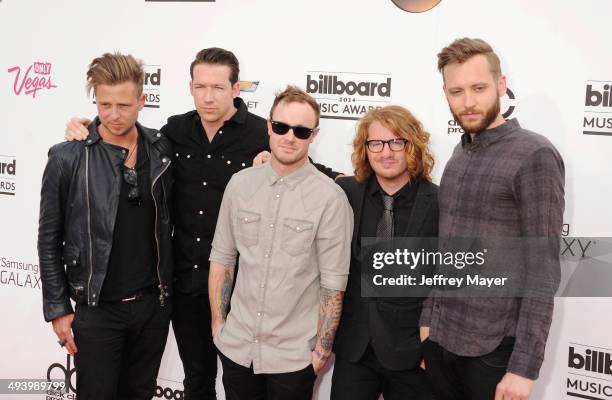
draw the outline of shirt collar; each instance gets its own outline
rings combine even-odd
[[[367,191],[370,196],[379,196],[382,194],[388,194],[383,191],[378,182],[374,173],[369,177],[369,182],[367,186]],[[418,181],[414,180],[409,182],[402,187],[393,197],[395,198],[402,197],[402,196],[408,198],[410,193],[413,188],[418,188]]]
[[[270,187],[278,183],[284,183],[292,190],[311,172],[311,168],[314,168],[307,159],[303,166],[302,166],[295,171],[288,175],[283,177],[279,176],[274,170],[271,165],[271,162],[267,162],[264,167],[268,176],[268,180]]]
[[[501,139],[511,132],[521,128],[520,124],[516,118],[513,118],[494,128],[485,130],[475,135],[473,140],[469,133],[464,133],[461,138],[461,144],[463,148],[469,147],[473,148],[478,146],[482,147],[486,147]]]

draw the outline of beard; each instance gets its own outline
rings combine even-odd
[[[484,111],[483,117],[479,120],[471,123],[462,121],[461,116],[456,114],[451,108],[451,112],[454,118],[464,131],[469,134],[476,134],[483,131],[489,127],[495,120],[500,112],[500,99],[498,96],[497,99],[493,105],[489,108]]]

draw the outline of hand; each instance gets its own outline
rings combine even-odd
[[[77,348],[73,337],[71,328],[74,317],[74,312],[57,318],[52,321],[53,330],[57,336],[60,341],[65,341],[65,345],[66,349],[69,354],[73,355],[77,352]]]
[[[75,141],[73,140],[81,141],[85,140],[89,134],[87,127],[91,122],[88,118],[82,118],[74,117],[66,124],[65,137],[66,141]]]
[[[320,371],[324,368],[329,358],[329,356],[320,356],[320,355],[316,350],[311,353],[311,357],[313,369],[315,374],[318,375]]]
[[[212,335],[214,338],[217,334],[220,328],[225,324],[225,320],[218,318],[220,319],[213,319],[211,325],[211,329]]]
[[[425,326],[421,326],[419,329],[421,343],[423,343],[429,336],[430,331],[430,327]]]
[[[266,151],[261,151],[263,152],[258,153],[253,160],[253,166],[261,165],[264,164],[270,160],[271,156],[270,152]]]
[[[507,372],[497,386],[495,396],[495,400],[528,400],[534,385],[534,381],[509,372]]]

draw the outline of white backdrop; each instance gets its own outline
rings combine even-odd
[[[504,97],[504,110],[514,107],[512,113],[523,126],[547,136],[558,147],[566,163],[566,207],[564,232],[570,236],[611,236],[612,152],[612,105],[604,95],[612,81],[612,57],[609,38],[612,3],[604,0],[558,1],[443,0],[430,11],[417,14],[405,12],[388,0],[272,0],[162,1],[126,0],[0,0],[0,290],[0,309],[3,325],[0,347],[0,378],[45,378],[51,365],[57,363],[50,376],[63,379],[61,367],[74,364],[57,345],[50,325],[43,322],[36,245],[40,182],[49,146],[62,140],[65,123],[70,116],[95,116],[95,108],[84,90],[86,66],[94,57],[111,50],[131,53],[144,61],[151,76],[146,91],[150,106],[141,112],[141,123],[159,129],[168,116],[193,109],[188,89],[190,63],[199,49],[216,46],[233,50],[241,62],[241,77],[247,90],[241,95],[254,113],[266,116],[276,91],[291,83],[307,88],[307,76],[317,80],[319,75],[333,76],[342,81],[388,83],[388,92],[372,96],[312,93],[329,110],[310,154],[316,161],[350,173],[350,147],[355,121],[363,107],[396,103],[410,108],[431,133],[436,162],[435,182],[459,137],[444,99],[441,80],[436,68],[436,53],[456,37],[481,37],[490,42],[499,54],[513,95]],[[584,355],[587,348],[612,353],[610,309],[612,300],[606,298],[558,299],[544,365],[533,399],[575,399],[571,392],[599,399],[612,399],[612,375],[568,367],[570,347]],[[158,381],[163,398],[182,398],[182,370],[174,339],[170,336]],[[319,379],[315,398],[325,399],[329,397],[331,367]],[[62,398],[51,393],[47,399]]]

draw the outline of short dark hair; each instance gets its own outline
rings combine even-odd
[[[230,51],[220,48],[214,47],[212,48],[207,48],[199,51],[196,56],[190,67],[190,75],[193,80],[193,71],[196,65],[203,64],[211,64],[224,65],[230,67],[230,81],[232,85],[238,82],[239,74],[239,62],[235,55]]]
[[[318,104],[314,98],[298,87],[293,85],[289,85],[281,92],[277,93],[272,106],[270,110],[270,119],[274,118],[273,117],[273,113],[275,109],[281,102],[290,103],[304,103],[309,105],[313,110],[315,114],[316,120],[315,128],[319,126],[320,112],[320,108]]]

